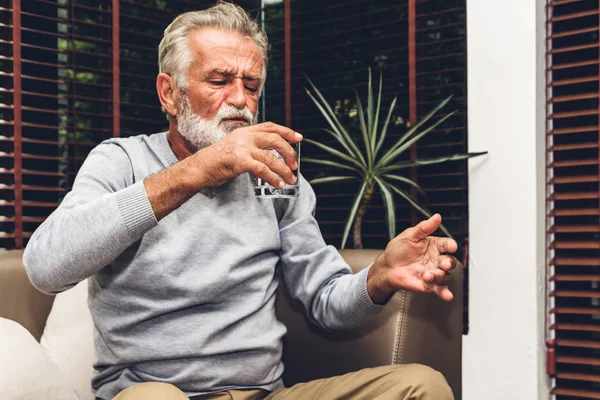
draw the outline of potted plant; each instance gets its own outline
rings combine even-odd
[[[321,93],[307,76],[310,88],[305,91],[327,121],[330,129],[323,129],[340,144],[337,149],[314,140],[305,139],[305,141],[324,150],[336,159],[330,160],[311,158],[303,158],[303,162],[325,165],[341,170],[339,175],[316,178],[311,180],[311,184],[345,181],[359,181],[360,187],[354,199],[346,221],[342,238],[341,248],[344,249],[352,226],[354,226],[353,235],[355,248],[362,249],[361,231],[362,221],[376,189],[382,195],[386,212],[386,221],[390,239],[396,236],[395,211],[395,195],[399,196],[428,218],[433,214],[420,204],[408,189],[412,187],[424,195],[424,190],[414,181],[400,173],[419,166],[461,160],[485,154],[488,152],[464,153],[429,159],[399,160],[400,156],[419,140],[453,115],[455,111],[448,114],[426,126],[433,116],[447,105],[452,96],[442,101],[425,116],[390,145],[383,148],[384,143],[397,98],[392,101],[385,120],[380,117],[383,79],[381,74],[377,101],[374,100],[370,69],[369,71],[367,105],[365,110],[357,91],[356,98],[357,116],[360,128],[360,135],[358,139],[353,139],[348,130],[340,121],[332,108]],[[441,229],[447,236],[452,236],[442,224]]]

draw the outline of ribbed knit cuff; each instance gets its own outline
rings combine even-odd
[[[376,314],[381,311],[385,306],[374,304],[368,293],[367,288],[367,279],[370,268],[370,266],[364,269],[359,272],[354,276],[355,282],[354,292],[356,296],[357,306],[358,311],[364,314],[373,315],[371,314]]]
[[[134,240],[138,240],[141,236],[158,223],[153,211],[142,180],[136,183],[116,193],[116,198],[119,209],[127,230],[130,236]]]

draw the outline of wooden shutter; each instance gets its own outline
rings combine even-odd
[[[414,62],[414,80],[410,86],[411,120],[423,117],[436,105],[450,95],[454,96],[444,112],[457,111],[452,117],[435,130],[420,140],[413,150],[413,157],[422,158],[433,158],[467,152],[467,93],[466,70],[466,0],[450,0],[440,1],[424,0],[415,2],[409,14],[414,12],[414,33],[409,36],[409,43],[414,40],[414,56],[409,49],[409,63]],[[468,166],[466,161],[462,161],[424,166],[414,170],[412,175],[426,191],[427,197],[420,196],[421,203],[430,210],[440,213],[443,217],[443,222],[460,245],[457,256],[465,265],[463,288],[463,333],[468,333],[469,325],[468,312],[469,308],[468,231]],[[417,221],[422,218],[419,213]]]
[[[447,94],[454,93],[456,98],[449,110],[459,108],[459,114],[417,149],[417,155],[425,157],[458,152],[466,150],[465,98],[464,1],[355,1],[351,3],[308,1],[291,1],[291,101],[292,127],[309,137],[329,144],[334,144],[320,129],[326,126],[326,122],[305,93],[305,74],[312,80],[330,102],[342,108],[354,105],[354,90],[365,93],[368,67],[372,68],[376,79],[380,67],[384,76],[383,104],[388,107],[395,94],[399,96],[395,121],[399,124],[392,129],[391,138],[397,137],[404,129],[403,121],[409,121],[412,110],[419,118]],[[449,228],[461,240],[467,236],[467,212],[466,163],[458,163],[442,168],[417,169],[417,178],[428,191],[429,206],[445,215]],[[347,212],[357,188],[351,184],[341,183],[315,186],[318,198],[317,218],[327,241],[339,246]],[[376,196],[367,212],[363,225],[363,240],[365,247],[382,248],[388,241],[387,231],[384,227],[385,212],[381,199]],[[266,114],[276,116],[281,123],[285,104],[283,74],[268,79]],[[412,89],[417,99],[411,111],[409,68],[409,2],[414,6],[415,20],[416,77]],[[398,232],[414,223],[411,209],[406,203],[398,201],[397,210]],[[313,165],[303,164],[303,173],[309,178],[334,172]],[[327,155],[308,145],[303,148],[303,155],[318,157]],[[278,49],[270,61],[280,68],[286,54]],[[283,43],[283,35],[274,30],[269,32],[272,43]]]
[[[1,170],[0,237],[2,247],[21,247],[28,236],[53,209],[68,189],[81,164],[94,145],[107,138],[160,131],[167,125],[159,110],[154,85],[156,70],[156,48],[165,27],[178,13],[210,6],[213,2],[108,0],[98,1],[36,0],[29,2],[3,0],[1,13],[4,42],[0,48],[4,70],[2,88]],[[325,123],[304,93],[305,72],[329,98],[345,107],[356,89],[364,93],[367,67],[382,68],[385,80],[384,103],[388,105],[395,94],[399,95],[396,120],[408,120],[412,112],[419,116],[445,93],[460,91],[464,84],[464,40],[464,2],[396,1],[373,2],[362,0],[345,3],[286,0],[290,13],[286,23],[284,2],[270,2],[258,13],[258,0],[238,2],[263,22],[272,42],[269,77],[263,102],[263,117],[283,124],[292,116],[292,127],[313,136]],[[466,192],[462,171],[449,171],[446,188],[431,186],[437,170],[417,170],[417,178],[428,189],[431,208],[440,207],[450,228],[459,238],[466,237],[466,204],[462,199]],[[319,199],[318,217],[326,239],[334,244],[339,244],[343,224],[354,188],[336,185],[317,187]],[[367,247],[382,247],[388,240],[383,225],[384,211],[380,198],[375,198],[364,222],[364,242]],[[409,79],[409,3],[415,11],[415,79],[412,87],[417,99],[411,110]],[[464,115],[436,135],[451,139],[456,151],[466,143]],[[415,220],[409,206],[400,202],[397,209],[399,231]],[[23,28],[13,29],[12,3],[32,8],[22,10]],[[18,61],[13,58],[13,39],[24,42],[16,47],[24,52]],[[435,143],[429,151],[425,141],[414,154],[435,154]],[[324,171],[305,165],[302,169],[308,177]],[[457,94],[456,107],[464,107],[464,94]],[[431,45],[437,34],[445,37],[442,44]],[[436,80],[448,80],[438,88],[430,83]],[[13,98],[14,82],[23,87]],[[391,135],[401,133],[400,125]],[[22,69],[28,73],[20,77]]]
[[[599,153],[599,67],[599,1],[554,0],[547,3],[546,40],[547,148],[547,234],[550,295],[548,302],[549,333],[548,372],[554,378],[552,393],[559,399],[600,399],[600,300],[599,281],[600,254]]]
[[[112,112],[113,105],[112,86],[113,72],[111,64],[112,46],[111,1],[68,2],[63,0],[38,0],[26,1],[4,2],[1,9],[3,34],[2,39],[2,90],[3,104],[0,140],[1,152],[0,186],[3,196],[0,206],[0,248],[22,248],[37,227],[56,207],[70,187],[77,170],[90,149],[98,142],[113,135]]]
[[[96,144],[111,137],[153,133],[165,130],[168,124],[161,111],[155,88],[157,70],[157,46],[167,25],[180,13],[210,7],[216,1],[88,0],[0,0],[0,159],[0,248],[22,248],[35,229],[55,209],[71,186],[76,175],[87,155]],[[259,15],[260,3],[255,0],[237,2],[253,15]]]
[[[57,1],[24,1],[2,1],[0,11],[2,37],[0,49],[2,66],[0,92],[2,97],[0,129],[0,191],[2,195],[0,202],[0,247],[10,248],[21,247],[37,226],[55,208],[66,189],[65,157],[63,153],[65,137],[65,121],[67,115],[64,105],[69,101],[64,92],[68,80],[58,72],[65,69],[65,50],[61,46],[68,33],[65,14],[59,12]]]
[[[289,108],[286,99],[286,72],[285,51],[289,44],[286,40],[285,3],[290,0],[264,2],[261,6],[260,13],[250,14],[251,16],[256,15],[262,26],[268,36],[270,46],[266,85],[263,90],[260,107],[260,121],[271,121],[282,125],[286,125],[286,109]]]
[[[432,158],[448,155],[467,152],[466,108],[466,63],[465,0],[427,1],[416,2],[415,47],[416,76],[415,81],[416,103],[414,109],[417,118],[423,117],[436,105],[450,95],[455,95],[444,112],[457,111],[451,118],[430,134],[418,142],[416,153],[417,158]],[[443,215],[445,225],[462,244],[468,233],[468,209],[467,162],[451,162],[420,167],[417,172],[418,181],[426,190],[427,198],[423,200],[423,204]]]
[[[373,67],[375,82],[378,81],[379,67],[383,72],[385,84],[383,94],[384,116],[394,96],[398,94],[397,111],[393,121],[406,121],[409,115],[408,92],[408,10],[406,1],[401,2],[389,0],[373,2],[366,0],[347,2],[323,2],[315,0],[290,2],[291,12],[291,76],[291,127],[310,138],[336,147],[335,141],[320,129],[328,127],[326,121],[305,93],[307,82],[304,73],[311,79],[331,104],[340,109],[340,119],[348,126],[352,121],[348,114],[355,103],[355,88],[364,97],[367,88],[368,68]],[[354,183],[315,185],[318,203],[316,216],[326,241],[336,246],[340,246],[345,221],[359,185]],[[365,248],[382,248],[388,241],[384,206],[379,196],[374,196],[363,222],[362,238]],[[398,201],[397,212],[398,231],[411,224],[410,206]],[[302,172],[308,179],[339,172],[310,164],[302,164]],[[312,146],[305,145],[302,150],[303,155],[318,158],[329,158],[329,155]],[[268,84],[282,88],[282,78],[269,80]],[[389,134],[393,137],[400,133],[402,126],[394,126]],[[274,63],[281,62],[285,55],[281,53],[272,57]],[[267,102],[267,112],[271,109]]]
[[[64,35],[59,42],[64,52],[58,73],[65,83],[61,87],[61,93],[65,99],[58,109],[64,115],[62,123],[64,142],[63,153],[66,159],[66,171],[68,178],[66,189],[70,190],[76,175],[87,155],[95,145],[108,138],[118,135],[118,124],[114,124],[113,113],[118,107],[118,92],[113,91],[115,73],[113,61],[113,57],[118,54],[118,48],[113,47],[113,8],[114,4],[111,0],[95,1],[59,2],[57,12],[63,14],[65,19]]]
[[[269,120],[286,124],[286,111],[291,112],[291,126],[308,137],[335,146],[335,142],[319,130],[327,124],[305,93],[305,74],[312,80],[330,102],[346,113],[354,104],[354,90],[365,93],[368,67],[373,68],[377,80],[379,68],[383,71],[385,86],[383,92],[384,106],[389,106],[394,95],[398,95],[397,111],[393,119],[396,123],[389,135],[392,140],[404,131],[406,121],[413,123],[447,96],[454,93],[454,99],[445,111],[459,111],[456,115],[414,147],[411,156],[424,158],[467,152],[466,101],[465,0],[434,1],[430,0],[380,1],[325,2],[305,0],[287,2],[290,12],[289,33],[290,41],[286,42],[285,13],[281,6],[267,13],[266,26],[273,48],[267,85],[265,114]],[[459,256],[466,266],[468,233],[468,175],[466,162],[455,162],[415,169],[412,175],[426,190],[427,196],[419,200],[430,209],[443,215],[445,224],[461,245]],[[317,219],[327,242],[339,247],[346,217],[358,186],[344,183],[314,186],[318,202]],[[363,222],[363,243],[365,247],[382,248],[388,243],[384,206],[379,195],[374,197]],[[422,216],[403,201],[397,201],[397,233],[419,221]],[[338,171],[304,163],[301,171],[309,179],[334,173]],[[468,331],[468,274],[465,272],[464,311],[464,333]],[[302,155],[317,158],[330,156],[313,146],[304,145]],[[289,74],[284,70],[287,45],[291,56]],[[290,100],[286,100],[286,84],[289,84]]]
[[[0,61],[1,71],[0,98],[0,192],[2,196],[0,200],[0,247],[11,248],[15,246],[17,235],[22,242],[22,119],[20,82],[21,68],[21,21],[20,4],[14,4],[10,1],[6,0],[0,3],[0,44]],[[15,231],[18,225],[19,232]]]
[[[158,64],[157,50],[164,30],[176,14],[171,8],[179,2],[173,2],[166,8],[166,2],[141,2],[120,0],[119,16],[120,76],[119,82],[121,95],[120,118],[121,136],[128,136],[165,131],[168,125],[165,115],[161,113],[155,86]]]

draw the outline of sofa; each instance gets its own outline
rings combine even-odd
[[[453,271],[449,286],[456,298],[451,302],[445,303],[432,294],[397,293],[383,311],[371,322],[356,330],[336,333],[324,332],[309,323],[300,304],[292,299],[282,286],[279,291],[276,306],[278,317],[286,325],[288,332],[284,339],[284,381],[287,386],[300,382],[386,364],[421,363],[440,371],[447,379],[457,400],[461,398],[462,288],[462,264]],[[36,290],[27,279],[22,263],[22,250],[0,250],[0,398],[4,400],[57,399],[94,400],[94,393],[90,385],[95,354],[92,341],[93,324],[87,305],[87,282],[83,281],[73,288],[56,296],[50,296]],[[380,252],[376,250],[340,250],[341,254],[355,272],[369,265]]]

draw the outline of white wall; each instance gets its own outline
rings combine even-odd
[[[548,383],[545,376],[544,333],[544,166],[544,60],[543,56],[544,18],[543,1],[505,0],[467,0],[469,150],[474,151],[489,150],[489,155],[471,161],[469,183],[470,229],[470,330],[463,342],[463,400],[532,400],[549,398]]]

